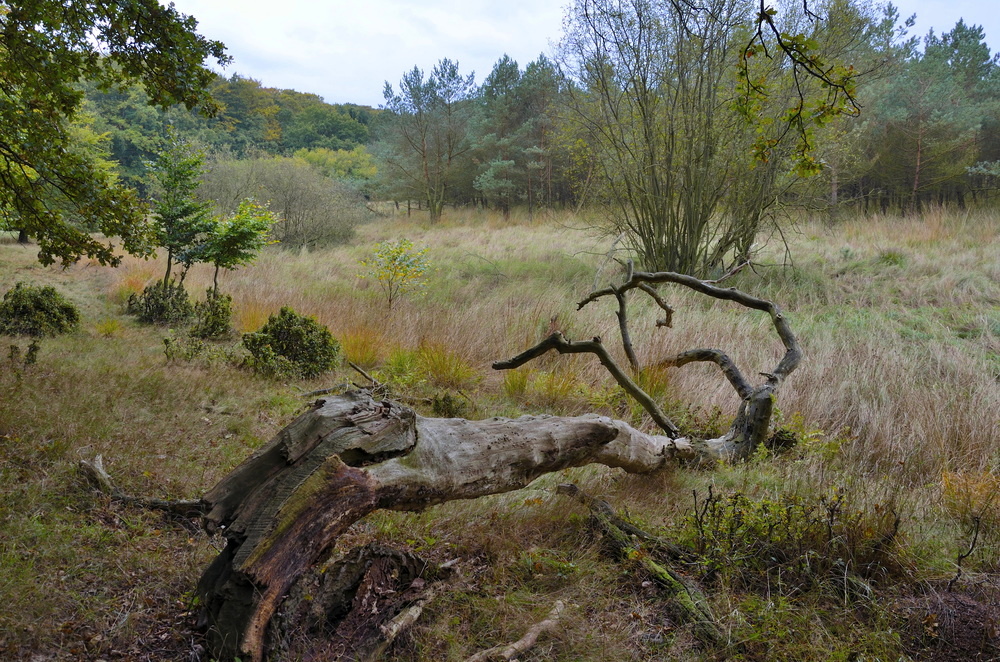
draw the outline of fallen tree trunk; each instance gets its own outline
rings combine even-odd
[[[267,654],[266,628],[292,586],[304,572],[328,555],[338,537],[357,521],[376,509],[418,510],[451,500],[468,499],[522,488],[541,475],[566,468],[598,463],[638,473],[654,471],[676,459],[719,458],[713,445],[643,433],[620,421],[597,415],[570,417],[535,416],[477,421],[425,418],[394,402],[377,402],[364,390],[318,401],[204,496],[207,528],[223,532],[228,546],[205,571],[198,585],[210,650],[217,657],[247,656],[258,662]]]
[[[224,532],[228,545],[202,575],[199,585],[210,646],[215,657],[247,656],[257,662],[266,656],[268,625],[299,578],[332,551],[337,539],[354,523],[376,509],[417,510],[452,500],[467,499],[519,489],[543,474],[595,462],[635,473],[652,472],[675,460],[708,461],[747,459],[767,436],[777,390],[802,359],[799,345],[780,309],[769,301],[682,274],[636,272],[628,262],[623,284],[592,292],[577,308],[614,295],[623,347],[633,375],[619,366],[600,338],[573,342],[557,331],[515,357],[493,364],[496,369],[514,369],[548,352],[594,354],[624,390],[642,405],[664,435],[646,434],[621,421],[595,415],[481,420],[422,418],[398,402],[376,401],[367,391],[356,391],[319,401],[210,491],[203,499],[206,527]],[[671,327],[674,311],[655,288],[663,284],[681,285],[707,296],[768,314],[785,353],[763,382],[754,386],[722,350],[709,348],[689,350],[658,362],[662,365],[680,367],[693,362],[716,363],[739,397],[740,406],[730,430],[717,440],[688,440],[633,378],[639,368],[628,327],[627,296],[633,289],[647,294],[664,314],[657,327]],[[662,567],[646,567],[686,608],[687,619],[701,623],[704,640],[718,640],[710,615],[682,579]],[[636,535],[615,519],[605,521],[608,537]]]

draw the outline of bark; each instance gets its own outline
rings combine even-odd
[[[423,418],[396,402],[376,402],[366,391],[356,391],[317,402],[204,496],[207,529],[224,533],[228,545],[203,574],[198,589],[204,609],[202,619],[214,657],[263,660],[268,650],[268,625],[295,583],[306,571],[329,554],[339,536],[355,522],[377,509],[419,510],[451,500],[467,499],[519,489],[545,473],[596,462],[631,472],[652,472],[677,459],[721,458],[717,446],[643,433],[620,421],[594,415],[571,417],[527,416],[516,419],[495,418],[481,421]]]

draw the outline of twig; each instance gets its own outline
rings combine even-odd
[[[450,587],[448,581],[440,581],[431,586],[411,605],[407,607],[386,623],[379,627],[382,639],[374,654],[380,655],[401,633],[414,624],[421,615],[425,607],[434,599]]]
[[[963,572],[962,566],[962,562],[972,554],[977,543],[981,520],[979,516],[973,517],[974,528],[972,541],[968,549],[965,553],[960,553],[956,561],[957,571],[955,576],[949,582],[947,586],[947,591],[952,592],[954,584],[959,580]]]
[[[349,366],[371,382],[372,386],[376,388],[382,386],[380,383],[364,370],[357,365],[352,362],[348,361]]]
[[[738,273],[748,266],[751,266],[751,261],[748,259],[732,268],[717,279],[703,281],[712,284],[718,284],[737,274]]]
[[[513,660],[519,655],[531,649],[537,642],[540,635],[557,627],[565,607],[563,601],[557,600],[545,619],[531,627],[525,635],[517,641],[506,645],[499,645],[476,654],[468,658],[465,662],[485,662],[496,659],[501,660]]]

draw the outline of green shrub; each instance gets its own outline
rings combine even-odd
[[[432,412],[436,417],[447,418],[461,418],[465,417],[468,410],[468,406],[466,402],[447,392],[443,394],[435,395],[432,400]]]
[[[872,510],[857,509],[840,491],[802,498],[791,495],[754,499],[738,491],[728,494],[716,494],[709,488],[708,495],[697,502],[681,535],[681,542],[695,551],[707,575],[739,590],[767,587],[778,592],[792,593],[820,586],[834,587],[837,594],[865,588],[867,581],[890,575],[903,576],[907,570],[896,543],[900,520],[892,508],[879,505]]]
[[[340,345],[325,326],[318,323],[313,318],[300,315],[284,306],[277,315],[270,316],[267,323],[257,332],[244,334],[242,343],[251,355],[247,360],[247,365],[258,372],[275,376],[289,376],[314,377],[334,367],[340,358]]]
[[[77,308],[51,286],[37,287],[19,282],[5,294],[0,307],[0,335],[23,335],[36,337],[53,336],[70,331],[78,326],[80,317]]]
[[[232,329],[232,296],[223,294],[215,294],[212,289],[208,289],[206,301],[195,303],[193,309],[195,318],[195,322],[189,332],[192,337],[204,339],[213,338],[224,338],[230,336]]]
[[[146,287],[140,295],[131,295],[128,300],[126,310],[128,314],[136,315],[141,322],[152,324],[165,324],[183,322],[191,318],[194,313],[194,308],[187,293],[182,284],[175,281],[171,281],[166,287],[160,282],[153,283]]]

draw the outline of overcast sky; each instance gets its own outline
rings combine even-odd
[[[416,65],[427,72],[444,56],[458,61],[463,74],[474,70],[480,83],[504,52],[524,66],[542,53],[551,54],[552,44],[560,38],[563,9],[569,0],[271,0],[173,0],[179,11],[197,17],[201,34],[225,42],[234,61],[223,73],[254,78],[267,87],[286,88],[318,94],[331,103],[355,103],[377,106],[383,103],[382,90],[386,79],[396,86],[403,73]],[[993,51],[1000,42],[1000,7],[995,6],[996,0],[896,0],[902,18],[917,13],[917,22],[911,34],[922,36],[932,27],[938,34],[950,30],[959,18],[983,26]]]

